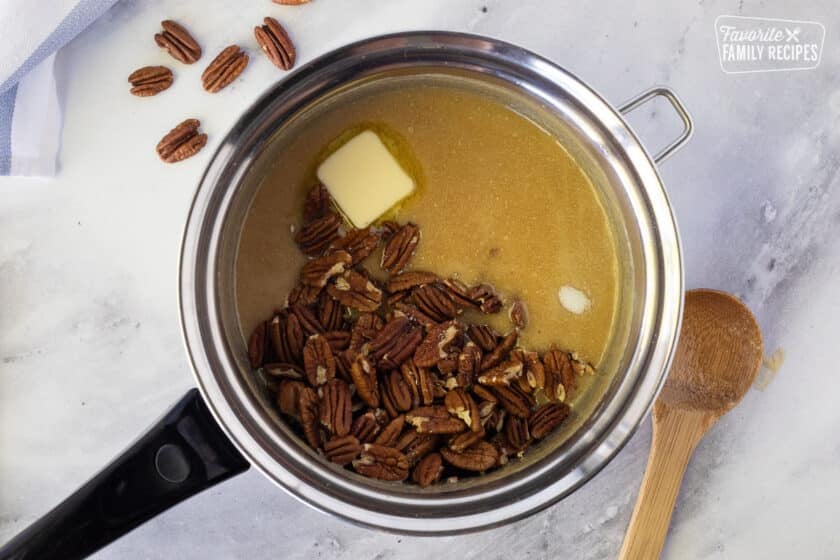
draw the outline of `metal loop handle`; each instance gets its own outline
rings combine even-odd
[[[643,92],[630,100],[619,107],[619,112],[625,115],[636,109],[647,102],[658,96],[664,97],[671,105],[683,122],[684,128],[680,136],[660,151],[653,156],[653,160],[658,164],[664,161],[690,139],[694,130],[693,120],[674,91],[664,86],[657,86]]]

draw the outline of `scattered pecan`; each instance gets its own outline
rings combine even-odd
[[[392,396],[387,389],[387,377],[383,381],[383,388],[381,392],[381,403],[383,408],[387,414],[388,418],[392,419],[397,417],[401,413],[397,409],[395,404],[394,404]]]
[[[405,419],[404,415],[399,415],[388,423],[381,431],[374,441],[374,443],[385,446],[392,447],[396,444],[403,429],[405,423]]]
[[[465,423],[460,419],[450,415],[445,406],[435,405],[415,408],[406,414],[406,421],[416,428],[417,432],[421,433],[442,434],[452,434],[462,432],[466,427]]]
[[[195,40],[183,26],[171,20],[165,20],[160,23],[164,31],[155,35],[154,38],[157,45],[167,50],[172,57],[181,62],[187,64],[191,64],[200,59],[202,52],[201,48]]]
[[[383,327],[384,323],[378,315],[371,313],[361,313],[358,317],[351,330],[350,350],[354,352],[359,352],[364,345],[372,340]]]
[[[399,316],[389,321],[370,343],[370,349],[371,355],[381,369],[390,369],[397,368],[414,353],[421,341],[423,336],[422,330],[417,326],[411,323],[407,317]]]
[[[287,415],[300,422],[299,406],[301,394],[301,390],[305,389],[305,385],[300,381],[284,380],[279,385],[276,401],[279,409],[282,413]]]
[[[335,276],[343,273],[352,264],[352,256],[347,252],[342,250],[338,250],[312,260],[306,263],[301,270],[301,282],[305,285],[321,288],[325,287],[328,281]]]
[[[541,439],[547,435],[564,421],[569,414],[570,410],[569,406],[564,403],[547,403],[536,410],[532,415],[529,421],[531,434],[536,439]]]
[[[340,331],[329,331],[322,334],[326,339],[334,355],[348,348],[351,334],[347,331],[338,330]]]
[[[307,256],[314,257],[321,255],[339,236],[339,232],[342,222],[340,217],[334,212],[329,212],[323,216],[304,223],[300,229],[296,234],[294,239],[301,251]]]
[[[514,416],[509,416],[505,422],[504,431],[507,442],[511,447],[517,451],[524,450],[529,444],[531,440],[531,435],[529,429],[529,425],[527,420]]]
[[[294,45],[285,30],[276,19],[269,17],[265,17],[262,26],[255,26],[254,33],[257,42],[265,54],[274,65],[284,70],[290,70],[294,65],[296,57],[296,53]]]
[[[441,282],[457,306],[463,309],[472,308],[478,308],[478,305],[470,297],[470,292],[468,287],[464,283],[457,279],[453,278],[449,278]]]
[[[262,366],[264,362],[267,334],[266,322],[260,322],[250,336],[248,346],[248,354],[251,367],[256,369]]]
[[[320,424],[334,435],[343,436],[348,434],[352,425],[351,396],[347,383],[339,379],[332,379],[322,387],[323,395],[320,407]]]
[[[200,121],[196,119],[187,119],[179,124],[163,137],[157,145],[156,150],[161,160],[167,163],[175,163],[188,158],[196,154],[206,145],[208,137],[205,133],[199,133]]]
[[[289,293],[287,297],[287,305],[292,305],[296,304],[305,305],[310,305],[315,303],[323,292],[320,288],[298,284]]]
[[[298,406],[298,412],[300,416],[300,422],[306,439],[310,446],[314,448],[319,448],[322,440],[319,425],[320,410],[318,397],[313,389],[304,386],[300,390]]]
[[[436,324],[435,320],[418,309],[413,305],[400,302],[393,305],[395,312],[395,314],[400,313],[411,319],[411,320],[420,325],[426,327]]]
[[[500,433],[503,428],[507,414],[506,410],[502,406],[494,405],[486,416],[482,416],[482,425],[484,430],[489,433]]]
[[[285,321],[281,321],[279,316],[275,316],[270,323],[270,337],[276,353],[280,357],[281,361],[293,363],[300,363],[302,360],[302,354],[306,339],[297,317],[295,314],[289,314],[285,319]]]
[[[421,459],[429,453],[437,449],[440,439],[438,435],[434,434],[421,434],[413,430],[407,430],[399,439],[395,447],[404,453],[410,465],[414,465]]]
[[[356,388],[356,394],[365,403],[374,408],[378,407],[380,403],[380,396],[377,372],[366,356],[359,354],[351,364],[350,373],[351,377]]]
[[[486,370],[495,366],[502,362],[504,358],[508,355],[515,346],[518,339],[518,331],[514,329],[499,342],[498,345],[482,358],[480,369],[482,371]]]
[[[304,202],[303,215],[304,222],[310,222],[324,216],[332,211],[332,199],[328,191],[324,185],[319,183],[308,192]]]
[[[412,480],[422,487],[427,487],[437,482],[440,478],[443,472],[442,456],[438,453],[430,453],[423,458],[416,466],[412,474]]]
[[[345,251],[351,255],[351,264],[356,265],[360,263],[365,259],[375,250],[378,245],[379,239],[369,226],[368,228],[351,230],[337,240],[333,244],[333,248]]]
[[[407,223],[393,234],[384,247],[381,262],[381,267],[392,274],[400,272],[406,265],[418,246],[420,237],[420,230],[415,224]]]
[[[405,455],[396,449],[375,444],[364,444],[359,458],[352,462],[353,468],[360,474],[373,478],[389,481],[401,481],[408,477],[409,462]]]
[[[524,329],[527,325],[528,321],[528,314],[527,309],[523,301],[517,298],[512,304],[508,312],[508,315],[510,320],[514,326],[520,329]]]
[[[391,276],[387,284],[386,288],[388,292],[393,293],[401,292],[410,290],[426,284],[436,283],[438,280],[438,276],[432,272],[414,271],[407,271]]]
[[[382,291],[363,275],[353,270],[349,270],[337,277],[326,288],[328,293],[335,299],[344,305],[362,312],[371,312],[378,309],[382,301]]]
[[[459,453],[445,447],[440,449],[440,453],[446,462],[458,468],[476,472],[480,472],[485,471],[496,465],[499,455],[498,450],[491,444],[485,441],[480,441]]]
[[[498,334],[490,326],[486,325],[472,324],[467,328],[467,334],[470,338],[476,344],[485,352],[490,352],[494,350],[498,344]]]
[[[564,402],[571,390],[572,389],[565,384],[570,383],[574,386],[575,380],[575,374],[567,354],[557,349],[552,349],[543,356],[544,369],[546,378],[544,391],[547,398],[552,401]]]
[[[346,465],[355,459],[359,454],[361,450],[361,445],[358,439],[350,434],[345,436],[336,436],[324,443],[324,450],[326,458],[334,463],[341,465]]]
[[[439,361],[448,356],[448,347],[459,333],[457,325],[454,321],[449,321],[429,328],[428,327],[426,336],[418,346],[414,354],[414,363],[420,367],[431,367],[437,365]]]
[[[480,385],[472,385],[471,390],[480,400],[487,401],[494,403],[498,403],[498,399],[494,393],[489,389]]]
[[[169,88],[173,81],[173,75],[171,70],[164,66],[147,66],[139,69],[130,74],[128,80],[131,85],[130,94],[141,97],[153,96]]]
[[[335,360],[332,351],[326,338],[322,335],[318,334],[314,334],[308,338],[302,352],[304,367],[307,379],[310,384],[315,387],[322,385],[326,383],[335,377]]]
[[[419,310],[431,318],[436,322],[443,322],[454,317],[458,314],[459,310],[454,301],[448,292],[437,285],[432,284],[430,285],[424,285],[414,290],[412,294],[412,300]]]
[[[210,93],[216,93],[231,83],[240,75],[247,65],[249,61],[248,54],[241,49],[238,45],[230,45],[221,51],[221,53],[211,62],[202,74],[202,82],[204,89]]]
[[[485,437],[485,433],[483,430],[479,431],[474,431],[470,430],[454,436],[448,441],[448,447],[455,452],[461,452],[470,447]]]
[[[383,393],[385,393],[395,409],[400,412],[411,410],[413,403],[412,392],[410,387],[403,377],[399,370],[392,370],[384,380],[383,389]]]
[[[477,405],[470,395],[463,388],[455,388],[447,393],[444,400],[447,412],[461,419],[467,427],[476,432],[481,430],[480,414]]]
[[[529,386],[533,389],[542,389],[545,387],[546,379],[545,369],[543,364],[536,352],[523,352],[524,363],[526,368],[525,373],[525,378]]]
[[[374,411],[370,410],[356,417],[352,424],[350,434],[357,438],[362,443],[368,443],[373,441],[379,433],[382,427],[376,418]]]
[[[305,336],[308,337],[314,334],[324,334],[324,330],[315,312],[309,307],[297,303],[290,306],[289,309],[290,313],[295,315]]]

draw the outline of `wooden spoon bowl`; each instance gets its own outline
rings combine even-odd
[[[759,370],[763,354],[761,333],[754,317],[747,307],[731,294],[711,290],[693,290],[686,294],[683,321],[678,345],[668,378],[653,408],[652,441],[649,460],[632,518],[620,554],[621,559],[657,559],[664,543],[674,505],[686,466],[697,444],[711,426],[742,399],[752,384]]]

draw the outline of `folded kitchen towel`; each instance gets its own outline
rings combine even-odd
[[[61,114],[53,71],[56,52],[108,10],[118,0],[0,0],[0,20],[2,27],[2,40],[0,44],[0,175],[21,175],[50,176],[55,173],[60,140]]]

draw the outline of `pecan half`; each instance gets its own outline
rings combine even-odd
[[[359,454],[361,450],[361,445],[358,439],[350,434],[342,437],[334,437],[324,443],[324,450],[326,458],[334,463],[341,465],[346,465],[355,459]]]
[[[494,350],[498,343],[498,334],[490,326],[486,325],[472,324],[467,328],[467,334],[471,340],[477,344],[484,352],[490,352]]]
[[[464,347],[458,356],[456,381],[459,387],[469,387],[475,380],[482,357],[481,351],[476,344],[470,341]]]
[[[405,419],[404,415],[399,415],[388,423],[379,434],[374,441],[374,443],[385,446],[392,447],[396,444],[403,429],[405,423]]]
[[[128,80],[131,85],[130,94],[141,97],[153,96],[169,88],[173,81],[173,75],[171,70],[164,66],[145,66],[131,73]]]
[[[448,443],[448,447],[455,452],[461,452],[470,447],[485,437],[485,433],[482,429],[481,431],[466,431],[451,438]]]
[[[524,360],[525,368],[525,378],[529,386],[533,389],[542,389],[545,387],[546,379],[545,369],[543,364],[536,352],[524,352],[522,353]]]
[[[344,305],[362,312],[371,312],[378,309],[382,301],[382,291],[378,288],[365,276],[353,270],[348,270],[342,275],[337,277],[326,287],[328,294]]]
[[[195,40],[185,28],[179,24],[171,20],[165,20],[160,23],[164,31],[155,35],[154,38],[157,45],[167,50],[172,57],[181,62],[187,64],[191,64],[200,59],[202,52],[201,48]]]
[[[273,345],[275,352],[281,361],[289,363],[300,363],[302,358],[302,353],[305,342],[305,336],[299,322],[298,318],[293,314],[288,314],[283,322],[279,316],[275,316],[271,321],[269,325],[269,335]]]
[[[512,304],[508,312],[509,319],[515,327],[522,329],[526,327],[528,322],[528,314],[527,309],[523,301],[517,298]]]
[[[335,377],[335,360],[331,349],[327,340],[323,335],[316,334],[309,337],[304,346],[302,353],[304,364],[304,368],[308,382],[315,387],[322,385],[326,383]]]
[[[414,305],[410,305],[405,303],[400,302],[395,304],[391,304],[395,310],[395,314],[402,314],[409,318],[413,321],[425,327],[428,327],[437,323],[434,319],[430,317],[418,309]]]
[[[507,442],[514,450],[519,451],[523,450],[529,445],[531,438],[528,421],[525,419],[514,416],[509,416],[505,422],[504,431]]]
[[[429,453],[437,449],[440,439],[438,435],[434,434],[421,434],[413,430],[405,431],[399,439],[395,447],[404,453],[408,460],[410,465],[414,465],[421,459]]]
[[[404,412],[410,410],[413,405],[413,395],[410,387],[399,371],[393,370],[385,377],[383,387],[383,392],[396,410],[400,412]]]
[[[310,305],[315,303],[323,291],[319,288],[299,284],[291,290],[287,296],[287,304],[290,305],[298,304],[303,305]]]
[[[319,427],[320,406],[318,397],[314,390],[305,386],[300,389],[298,407],[298,411],[302,428],[306,439],[310,446],[314,448],[320,447],[321,443],[321,435]]]
[[[339,379],[332,379],[322,387],[323,395],[320,408],[320,423],[331,433],[338,436],[343,436],[349,434],[352,423],[351,396],[347,383]]]
[[[571,390],[566,384],[571,383],[573,388],[575,381],[575,374],[567,354],[557,349],[552,349],[543,356],[545,376],[545,388],[544,393],[549,400],[553,401],[564,402]]]
[[[351,265],[353,259],[349,253],[342,250],[338,250],[312,260],[306,263],[302,268],[300,277],[302,284],[320,288],[325,287],[328,281],[335,276],[344,273],[347,268]]]
[[[360,415],[353,421],[350,433],[358,439],[362,443],[368,443],[373,441],[380,431],[382,427],[376,418],[374,411],[370,410]]]
[[[482,416],[482,425],[485,431],[489,433],[500,433],[503,428],[507,414],[505,409],[499,406],[494,405],[486,416]],[[480,409],[481,411],[481,405],[479,405]]]
[[[498,399],[494,393],[489,389],[480,385],[473,385],[471,388],[472,391],[480,400],[487,401],[494,403],[498,403]]]
[[[480,414],[477,405],[470,395],[464,389],[456,388],[447,393],[444,401],[447,411],[451,414],[461,419],[471,430],[476,432],[481,430]]]
[[[291,305],[289,308],[290,313],[295,315],[305,336],[308,337],[314,334],[324,334],[324,329],[314,311],[309,307],[297,303]]]
[[[342,305],[332,298],[324,291],[319,298],[318,311],[318,316],[319,322],[326,331],[336,331],[342,329],[344,322],[344,309]]]
[[[435,273],[420,271],[409,271],[400,273],[391,277],[388,282],[386,288],[389,293],[394,293],[406,291],[427,284],[436,283],[439,279]]]
[[[496,465],[499,455],[498,450],[491,444],[485,441],[480,441],[459,453],[447,448],[441,448],[440,453],[445,461],[454,466],[461,469],[477,472],[485,471]]]
[[[402,363],[400,371],[404,379],[411,389],[413,397],[414,407],[420,404],[427,405],[433,404],[434,396],[434,375],[426,368],[417,367],[413,360],[408,360]]]
[[[211,62],[202,74],[202,82],[204,89],[210,93],[216,93],[231,83],[240,75],[247,65],[249,61],[248,54],[241,49],[238,45],[230,45],[221,51],[219,55]]]
[[[496,313],[501,310],[502,302],[494,288],[487,284],[480,284],[469,289],[469,297],[478,307],[483,313],[488,314]]]
[[[298,366],[294,364],[280,362],[264,363],[263,370],[266,374],[272,377],[284,379],[303,380],[304,378],[303,370]]]
[[[383,321],[378,315],[371,313],[361,313],[358,317],[351,330],[350,350],[354,352],[359,352],[364,345],[372,340],[383,327]]]
[[[457,306],[463,309],[470,308],[478,308],[478,304],[470,298],[470,290],[464,283],[457,279],[453,278],[447,278],[442,284],[455,302]]]
[[[254,32],[256,40],[265,54],[274,65],[284,70],[290,70],[294,65],[296,57],[296,53],[294,45],[285,30],[276,19],[269,17],[265,17],[263,21],[264,25],[255,27]]]
[[[379,238],[369,226],[368,228],[352,230],[346,233],[343,237],[339,237],[333,244],[333,248],[345,251],[351,255],[351,263],[354,265],[358,264],[368,257],[378,246]]]
[[[332,199],[328,191],[324,185],[319,183],[308,192],[304,202],[303,215],[304,223],[309,222],[324,216],[332,211]]]
[[[407,479],[409,468],[409,462],[405,455],[394,448],[373,444],[364,444],[359,458],[352,462],[353,468],[360,474],[373,478],[389,481],[401,481]]]
[[[347,331],[338,330],[340,331],[329,331],[322,334],[326,339],[334,355],[348,348],[350,340],[350,333]]]
[[[156,150],[161,160],[167,163],[175,163],[191,157],[200,151],[206,144],[208,139],[207,134],[198,132],[200,125],[200,121],[196,119],[187,119],[179,124],[163,137],[157,145]]]
[[[248,354],[251,367],[256,369],[262,366],[264,362],[267,336],[267,328],[265,322],[260,322],[254,330],[249,338],[248,347]]]
[[[392,274],[400,272],[406,265],[416,250],[420,239],[420,230],[414,223],[407,223],[393,234],[384,247],[381,262],[381,267]]]
[[[541,439],[547,435],[564,421],[570,412],[570,407],[564,403],[547,403],[535,411],[532,415],[529,421],[531,434],[536,439]]]
[[[388,369],[397,368],[415,352],[423,337],[422,329],[411,323],[407,317],[397,316],[387,322],[383,328],[370,343],[370,351],[373,358],[378,364],[381,369]]]
[[[447,357],[449,346],[459,334],[459,330],[455,321],[450,321],[429,328],[425,337],[417,347],[414,353],[414,363],[419,367],[431,367],[437,365],[439,361]]]
[[[283,380],[279,386],[276,399],[277,405],[280,411],[294,419],[300,421],[299,407],[301,392],[306,387],[301,381]]]
[[[350,373],[351,377],[356,388],[356,394],[365,403],[374,408],[378,407],[380,403],[380,396],[378,379],[376,370],[365,355],[359,354],[351,364]]]
[[[406,414],[406,421],[416,428],[417,432],[421,433],[438,434],[452,434],[462,432],[466,427],[465,423],[460,419],[449,414],[446,407],[438,405],[434,405],[415,408]]]
[[[508,386],[523,375],[523,363],[515,359],[510,359],[488,370],[478,376],[477,381],[482,385],[495,387],[502,386]]]
[[[514,329],[501,340],[498,345],[482,358],[480,370],[483,371],[496,366],[508,355],[515,346],[518,339],[518,330]]]
[[[531,413],[531,409],[533,402],[530,396],[521,392],[515,387],[502,387],[495,387],[494,391],[499,400],[500,404],[504,407],[507,412],[515,416],[523,418],[528,418]]]
[[[422,487],[427,487],[437,482],[440,478],[443,472],[442,456],[438,453],[430,453],[423,458],[416,466],[412,474],[412,480]]]
[[[321,255],[339,236],[339,232],[342,222],[340,217],[334,212],[329,212],[323,216],[304,223],[295,236],[295,241],[302,252],[307,256],[314,257]]]
[[[430,285],[424,285],[414,290],[412,294],[412,300],[419,310],[431,318],[436,322],[443,322],[454,317],[458,314],[459,310],[454,301],[448,292],[437,285],[432,284]]]

